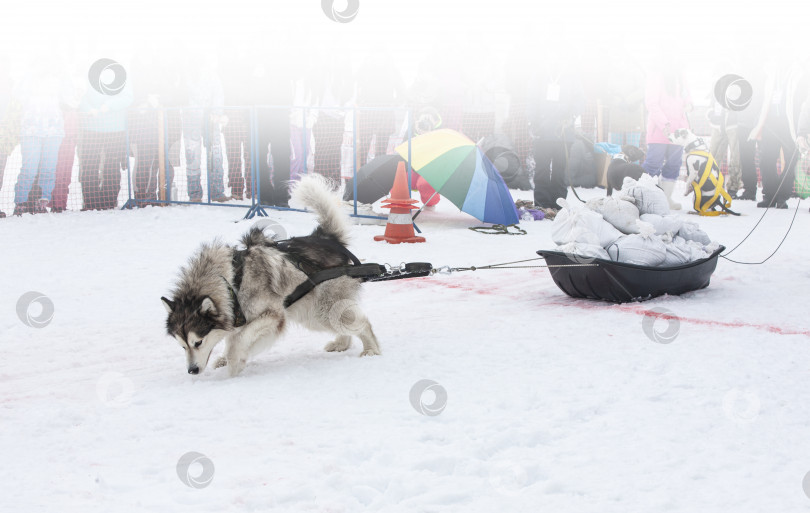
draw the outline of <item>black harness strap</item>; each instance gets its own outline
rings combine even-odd
[[[370,278],[379,276],[385,273],[385,267],[378,264],[369,264],[351,265],[325,269],[307,276],[307,280],[302,283],[289,295],[285,298],[284,307],[288,308],[315,288],[318,284],[344,276],[363,279],[365,281]]]
[[[434,270],[431,263],[417,262],[406,264],[399,268],[392,269],[382,265],[373,263],[343,266],[326,269],[308,276],[307,280],[301,284],[289,295],[285,298],[284,307],[288,308],[303,297],[321,283],[344,276],[359,279],[365,282],[386,281],[400,279],[430,276]]]
[[[234,272],[234,284],[232,285],[223,277],[230,294],[231,300],[231,304],[233,315],[233,327],[239,327],[244,326],[247,322],[243,311],[238,301],[236,290],[240,289],[243,278],[244,270],[244,255],[247,250],[238,250],[233,253],[232,265]]]
[[[353,264],[323,269],[319,269],[310,262],[305,261],[289,250],[289,241],[282,241],[274,242],[274,246],[278,248],[290,262],[307,275],[307,279],[285,298],[284,307],[288,308],[314,289],[318,284],[343,276],[368,281],[383,281],[415,277],[429,276],[433,270],[431,263],[410,263],[393,269],[383,265],[372,263],[364,264],[350,251],[342,245],[326,238],[323,242],[327,244],[350,260]],[[232,309],[234,317],[233,323],[234,327],[240,327],[246,324],[246,319],[237,297],[237,292],[241,287],[244,274],[244,259],[246,250],[234,251],[232,263],[234,274],[233,286],[223,277],[230,293]]]

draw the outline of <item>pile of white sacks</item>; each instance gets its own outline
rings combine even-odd
[[[632,264],[657,267],[677,266],[707,257],[719,247],[696,223],[688,220],[682,215],[671,214],[666,194],[656,184],[656,180],[645,173],[638,181],[625,177],[622,189],[610,197],[589,200],[585,205],[572,205],[562,198],[557,199],[561,209],[555,217],[552,229],[552,237],[561,252],[587,258],[598,258]]]

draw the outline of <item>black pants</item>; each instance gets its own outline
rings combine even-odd
[[[763,199],[768,202],[773,201],[774,205],[785,201],[791,196],[795,179],[795,166],[798,160],[798,152],[789,130],[787,119],[781,116],[769,116],[763,129],[761,139],[760,170],[763,187]],[[777,172],[777,165],[780,155],[781,149],[785,159],[785,164],[780,175]]]
[[[231,195],[237,198],[244,197],[251,197],[253,188],[251,172],[250,147],[250,132],[249,109],[228,109],[224,111],[230,120],[223,130],[228,162],[228,183],[231,189]]]
[[[80,163],[80,180],[83,196],[84,209],[111,209],[117,206],[122,176],[121,167],[126,168],[126,157],[125,132],[99,132],[84,130],[78,147]],[[102,153],[104,157],[104,165],[99,175]]]
[[[754,140],[749,141],[748,136],[754,127],[746,126],[740,124],[737,129],[740,157],[741,176],[744,189],[747,195],[757,190],[758,180],[756,164],[756,152],[757,142]]]
[[[333,117],[321,111],[313,128],[314,148],[314,171],[328,178],[336,188],[340,186],[341,180],[341,148],[344,131],[344,117]]]
[[[535,165],[534,182],[534,201],[536,205],[545,208],[559,208],[556,202],[557,198],[567,198],[567,188],[565,183],[567,162],[565,145],[564,141],[544,140],[535,140],[533,145]]]
[[[138,200],[153,200],[157,199],[159,159],[159,119],[157,110],[150,109],[143,111],[135,111],[130,114],[128,127],[130,143],[137,146],[137,154],[133,174],[133,179],[135,188],[134,197]]]
[[[258,142],[259,174],[258,181],[260,188],[260,203],[265,205],[288,206],[290,173],[290,110],[285,108],[259,108],[257,113],[258,123]],[[272,180],[267,158],[269,142],[274,166]]]
[[[367,163],[372,138],[376,135],[375,144],[375,158],[386,154],[390,136],[395,130],[395,115],[393,111],[363,111],[361,110],[358,115],[358,127],[357,142],[359,154],[358,159],[358,167],[361,167]],[[342,128],[340,138],[342,143]]]

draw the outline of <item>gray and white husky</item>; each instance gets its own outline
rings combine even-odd
[[[361,281],[344,276],[321,283],[298,301],[285,308],[284,299],[309,277],[303,272],[346,265],[351,262],[345,249],[348,238],[347,220],[337,197],[333,195],[324,179],[314,174],[301,180],[293,191],[292,202],[305,205],[317,214],[319,225],[309,236],[292,238],[281,244],[255,227],[243,237],[244,251],[217,241],[203,245],[182,270],[171,299],[160,298],[169,313],[166,325],[168,334],[175,337],[186,353],[188,373],[197,374],[206,367],[214,347],[224,339],[226,343],[224,356],[216,360],[215,367],[228,366],[230,376],[236,376],[243,370],[249,358],[269,348],[284,332],[290,320],[313,330],[335,333],[336,339],[325,346],[326,351],[345,351],[351,346],[352,335],[358,335],[363,345],[361,356],[380,354],[380,348],[368,319],[358,306]]]

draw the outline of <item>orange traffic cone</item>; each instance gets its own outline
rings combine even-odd
[[[390,208],[390,211],[384,235],[374,237],[375,241],[385,241],[392,244],[397,244],[403,242],[414,243],[427,241],[424,237],[415,236],[412,219],[410,211],[418,208],[413,205],[417,200],[409,198],[407,176],[404,162],[399,162],[394,182],[388,199],[383,201],[382,208]]]

